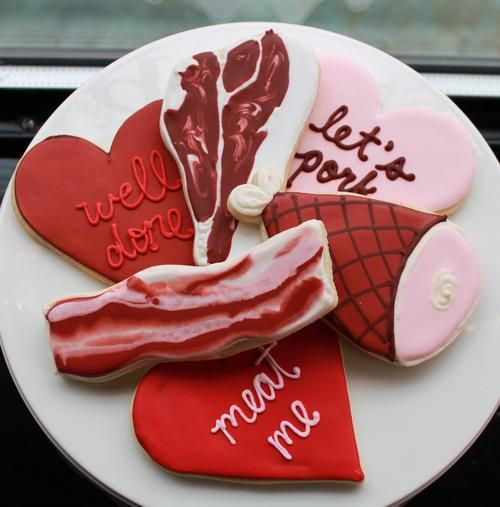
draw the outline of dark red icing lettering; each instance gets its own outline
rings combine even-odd
[[[371,171],[358,181],[351,186],[347,186],[348,183],[355,181],[356,176],[352,172],[351,168],[346,168],[350,171],[351,175],[350,179],[346,181],[339,185],[339,190],[363,195],[367,195],[372,194],[376,192],[376,187],[367,185],[377,177],[376,171]]]
[[[317,150],[311,150],[305,153],[296,153],[294,157],[302,160],[302,161],[298,168],[294,172],[287,180],[287,188],[290,188],[298,175],[302,172],[309,173],[313,172],[318,169],[321,164],[323,160],[323,155],[321,151]]]
[[[391,203],[352,195],[321,195],[289,192],[277,194],[263,212],[263,220],[267,233],[271,236],[312,218],[322,219],[327,229],[333,265],[333,278],[339,295],[339,304],[326,318],[341,333],[366,350],[393,360],[395,356],[394,343],[394,302],[399,279],[409,256],[423,235],[437,223],[445,221],[447,217],[417,211]]]
[[[332,136],[329,132],[329,130],[347,116],[349,110],[347,106],[343,105],[333,112],[321,128],[311,123],[308,127],[315,132],[321,133],[326,140],[335,144],[338,148],[349,151],[357,148],[358,158],[363,162],[368,160],[368,157],[365,153],[366,147],[370,144],[380,145],[381,141],[377,135],[380,131],[380,127],[376,126],[370,132],[360,131],[359,134],[361,139],[353,143],[345,143],[344,140],[348,138],[352,133],[352,128],[347,125],[342,125],[336,129]]]
[[[296,153],[294,157],[304,160],[290,177],[287,183],[287,188],[291,187],[296,177],[302,172],[313,172],[320,167],[315,177],[319,183],[326,183],[330,181],[341,179],[344,180],[338,185],[338,190],[366,195],[376,192],[376,187],[367,185],[377,177],[377,172],[373,170],[368,173],[360,180],[356,182],[357,177],[354,173],[351,168],[347,167],[339,171],[338,163],[334,160],[327,160],[322,165],[323,155],[319,150],[310,150],[309,152],[303,153]]]
[[[385,172],[386,177],[390,180],[393,181],[399,178],[401,178],[407,181],[415,181],[415,174],[411,173],[404,173],[404,167],[407,160],[403,157],[399,157],[394,160],[386,164],[378,164],[374,166],[376,170]]]
[[[340,171],[336,160],[327,160],[323,162],[323,153],[319,150],[311,150],[305,153],[296,153],[294,157],[303,160],[287,181],[287,188],[291,187],[294,181],[301,172],[307,173],[317,171],[316,178],[319,183],[327,183],[331,181],[340,179],[344,180],[337,186],[338,190],[365,195],[377,192],[377,186],[368,186],[368,184],[377,178],[377,171],[382,171],[391,182],[399,178],[410,182],[415,180],[415,175],[411,173],[405,173],[403,169],[406,161],[405,157],[399,157],[386,164],[376,164],[363,178],[356,182],[357,176],[349,166]],[[345,141],[353,134],[352,128],[347,124],[337,125],[349,114],[349,109],[346,105],[342,105],[333,112],[322,126],[318,126],[312,123],[308,127],[314,132],[321,133],[324,139],[332,143],[339,149],[349,151],[356,149],[358,159],[362,162],[367,162],[369,158],[366,153],[366,148],[370,145],[381,146],[382,142],[378,135],[382,129],[377,125],[368,132],[362,130],[358,132],[360,139],[354,142]],[[384,146],[384,151],[389,152],[394,149],[394,142],[390,139]]]

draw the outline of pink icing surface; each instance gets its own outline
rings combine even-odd
[[[369,159],[363,162],[358,156],[358,149],[344,150],[324,138],[321,132],[315,132],[307,126],[297,150],[298,154],[317,149],[323,153],[323,161],[336,160],[340,171],[347,167],[351,168],[357,179],[348,186],[353,186],[371,171],[377,172],[376,177],[366,185],[377,189],[371,195],[377,198],[414,206],[418,208],[433,211],[446,210],[464,199],[472,182],[474,170],[474,161],[472,144],[465,130],[453,117],[423,108],[399,108],[381,114],[379,90],[374,80],[366,70],[351,60],[334,55],[320,55],[321,78],[316,102],[308,121],[318,127],[324,126],[331,114],[343,104],[349,108],[347,115],[327,131],[332,136],[342,124],[352,127],[352,132],[343,142],[352,144],[360,140],[359,131],[371,132],[374,127],[381,127],[377,135],[381,143],[368,143],[364,153]],[[289,190],[314,193],[331,193],[337,191],[342,179],[319,183],[316,178],[318,171],[307,173],[301,172],[294,180]],[[404,172],[414,174],[416,179],[410,181],[400,178],[390,181],[383,171],[374,170],[376,164],[387,164],[399,157],[405,157]],[[294,158],[289,175],[293,174],[300,165],[301,160]],[[393,148],[389,150],[384,149],[389,141],[393,141]]]
[[[447,345],[458,333],[462,324],[470,313],[479,295],[480,283],[480,274],[475,253],[472,247],[458,228],[447,222],[434,227],[423,237],[419,245],[410,258],[402,275],[395,303],[395,343],[397,359],[402,363],[417,362],[435,354]],[[443,271],[452,275],[455,281],[455,297],[447,308],[439,309],[434,306],[432,300],[433,286],[436,275]]]

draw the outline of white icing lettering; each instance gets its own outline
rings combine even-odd
[[[271,445],[287,460],[292,460],[292,456],[282,443],[293,445],[293,441],[288,432],[288,430],[292,431],[294,434],[302,438],[306,438],[310,435],[311,429],[319,423],[320,419],[320,413],[316,410],[312,412],[312,417],[309,417],[303,403],[297,400],[291,404],[291,410],[298,421],[304,425],[304,429],[302,431],[289,421],[282,421],[280,424],[280,429],[275,431],[273,435],[268,437],[267,441]]]
[[[249,424],[253,424],[256,420],[258,415],[264,412],[266,407],[266,401],[271,401],[275,399],[276,395],[276,391],[284,389],[284,378],[294,379],[298,379],[301,373],[300,368],[296,366],[289,372],[282,368],[268,352],[275,345],[272,345],[265,349],[260,349],[264,351],[255,363],[258,364],[265,359],[273,371],[276,377],[274,381],[265,373],[260,373],[255,376],[253,380],[253,386],[255,394],[249,389],[245,389],[242,393],[241,397],[246,407],[252,412],[249,416],[239,405],[232,404],[227,413],[222,414],[220,418],[216,420],[215,426],[210,430],[214,434],[221,430],[226,437],[233,446],[237,443],[228,430],[227,422],[234,428],[238,427],[237,413],[242,420]]]

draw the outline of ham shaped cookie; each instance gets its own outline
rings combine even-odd
[[[200,53],[176,65],[170,77],[163,104],[160,128],[163,140],[177,162],[195,227],[194,260],[197,265],[224,261],[230,253],[237,222],[227,210],[226,203],[231,190],[238,185],[247,183],[256,170],[268,167],[274,167],[281,181],[286,181],[287,168],[315,99],[319,77],[319,69],[313,49],[271,30],[227,49]]]
[[[479,296],[480,278],[478,263],[474,250],[459,228],[448,221],[445,216],[418,211],[392,203],[347,193],[331,194],[275,193],[278,186],[272,173],[266,172],[256,179],[258,185],[248,184],[236,188],[230,196],[229,207],[239,218],[254,221],[260,216],[267,236],[272,236],[313,218],[322,220],[326,227],[333,267],[333,277],[339,296],[339,304],[325,319],[335,330],[366,351],[387,360],[408,366],[417,364],[437,354],[453,341],[463,328]]]
[[[337,294],[332,281],[331,264],[325,228],[320,221],[312,220],[275,237],[257,246],[244,256],[205,267],[164,265],[150,268],[98,293],[61,299],[46,309],[46,318],[50,326],[50,342],[57,369],[60,373],[86,380],[105,380],[145,362],[210,359],[232,354],[278,340],[300,329],[328,313],[337,304]]]

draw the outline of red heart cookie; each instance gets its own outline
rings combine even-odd
[[[14,196],[19,216],[37,238],[55,248],[80,265],[109,280],[118,281],[152,265],[165,264],[192,264],[193,232],[192,223],[184,198],[177,167],[164,146],[159,133],[159,121],[161,101],[155,101],[131,115],[118,130],[109,153],[84,139],[71,136],[59,136],[48,138],[31,149],[21,160],[15,175]]]
[[[339,346],[325,325],[318,322],[279,342],[273,349],[249,351],[230,358],[206,362],[161,364],[149,371],[139,385],[135,395],[132,412],[133,424],[138,440],[151,457],[161,465],[176,473],[234,479],[274,481],[289,480],[338,480],[359,481],[363,479],[353,429],[346,383]]]

